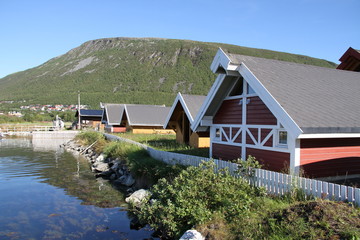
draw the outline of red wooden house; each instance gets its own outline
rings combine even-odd
[[[319,67],[307,65],[226,53],[219,48],[211,66],[212,71],[219,74],[197,116],[192,126],[193,130],[200,131],[210,129],[210,153],[211,157],[227,160],[239,158],[246,159],[248,155],[252,155],[263,164],[264,168],[276,171],[290,171],[298,174],[302,168],[307,176],[314,177],[342,176],[360,174],[360,73]]]
[[[360,50],[357,50],[350,47],[343,55],[339,60],[340,60],[341,64],[338,65],[337,69],[353,71],[360,72]]]

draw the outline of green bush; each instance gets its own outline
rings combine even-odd
[[[198,167],[189,167],[181,172],[171,183],[165,179],[161,179],[152,189],[154,201],[150,204],[144,205],[137,213],[140,220],[151,225],[153,227],[162,231],[163,235],[167,237],[178,237],[186,230],[197,224],[202,224],[211,221],[214,216],[219,214],[224,216],[227,221],[234,222],[238,221],[238,215],[246,216],[250,211],[253,197],[257,194],[256,190],[248,184],[241,178],[233,178],[226,169],[218,173],[213,172],[215,164],[212,160],[208,162],[204,162]]]

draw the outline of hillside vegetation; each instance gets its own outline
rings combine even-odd
[[[248,48],[232,45],[181,40],[142,38],[109,38],[89,41],[63,55],[56,57],[37,67],[24,71],[12,74],[0,79],[0,100],[24,100],[28,103],[51,104],[71,104],[77,102],[77,91],[81,91],[82,104],[90,104],[94,108],[99,106],[99,102],[128,103],[161,104],[171,105],[177,92],[206,95],[215,79],[215,75],[210,71],[209,67],[218,48],[234,53],[308,64],[332,68],[336,65],[331,62],[305,56],[259,49]]]

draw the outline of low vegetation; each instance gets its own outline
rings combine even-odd
[[[92,145],[96,152],[100,153],[104,153],[107,157],[118,158],[125,162],[134,176],[135,176],[140,187],[148,188],[157,182],[160,178],[171,179],[186,167],[177,165],[171,166],[150,157],[145,150],[135,145],[123,142],[114,141],[112,142],[105,139],[102,133],[91,131],[85,131],[77,135],[76,139],[82,144],[88,146]]]
[[[282,60],[334,68],[336,64],[323,60],[300,55],[259,49],[249,48],[219,43],[211,43],[172,39],[130,38],[109,38],[89,41],[60,56],[53,58],[41,65],[21,72],[15,73],[0,79],[0,100],[27,101],[27,104],[39,103],[48,104],[73,104],[77,102],[77,91],[81,90],[81,101],[92,106],[92,108],[99,108],[99,102],[158,104],[165,104],[170,106],[178,92],[190,94],[201,94],[206,95],[215,79],[215,75],[210,71],[209,67],[219,47],[232,53]]]
[[[122,133],[117,136],[133,140],[140,143],[145,144],[159,150],[178,153],[197,156],[204,157],[208,158],[209,154],[209,148],[194,148],[188,145],[184,144],[179,144],[176,140],[176,136],[171,134],[170,135],[154,134],[138,134],[126,133]]]
[[[195,228],[209,239],[360,239],[360,213],[359,209],[345,203],[328,201],[320,199],[316,200],[300,200],[291,195],[283,198],[272,196],[267,196],[264,190],[250,186],[243,178],[235,178],[229,175],[226,170],[219,173],[214,173],[214,162],[208,162],[199,167],[190,167],[181,172],[172,182],[162,179],[151,189],[153,194],[151,204],[145,204],[139,209],[134,209],[134,211],[144,223],[149,223],[152,227],[159,229],[163,238],[177,239],[188,229]]]
[[[149,224],[158,231],[163,239],[176,239],[188,229],[194,228],[201,232],[208,239],[360,239],[360,210],[347,203],[335,202],[319,199],[305,199],[303,194],[295,189],[293,193],[281,198],[267,195],[263,189],[256,188],[247,184],[246,178],[233,178],[226,169],[215,174],[213,161],[205,162],[199,167],[191,167],[169,166],[159,161],[150,158],[144,150],[139,147],[119,142],[106,142],[100,133],[84,132],[77,137],[83,139],[85,145],[89,145],[96,141],[98,151],[104,152],[109,156],[125,159],[133,172],[139,177],[144,177],[144,182],[152,183],[148,185],[152,193],[151,201],[139,208],[133,207],[132,210],[143,223]],[[251,157],[247,164],[243,164],[239,170],[239,174],[246,177],[251,175],[250,167],[258,163]]]

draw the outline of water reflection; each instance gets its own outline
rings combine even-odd
[[[58,149],[47,151],[29,139],[5,139],[0,141],[0,211],[1,215],[0,222],[0,239],[141,239],[150,237],[151,232],[145,229],[141,231],[130,230],[126,209],[123,201],[124,196],[107,182],[101,179],[95,179],[86,160],[80,157],[76,158],[71,154]]]

